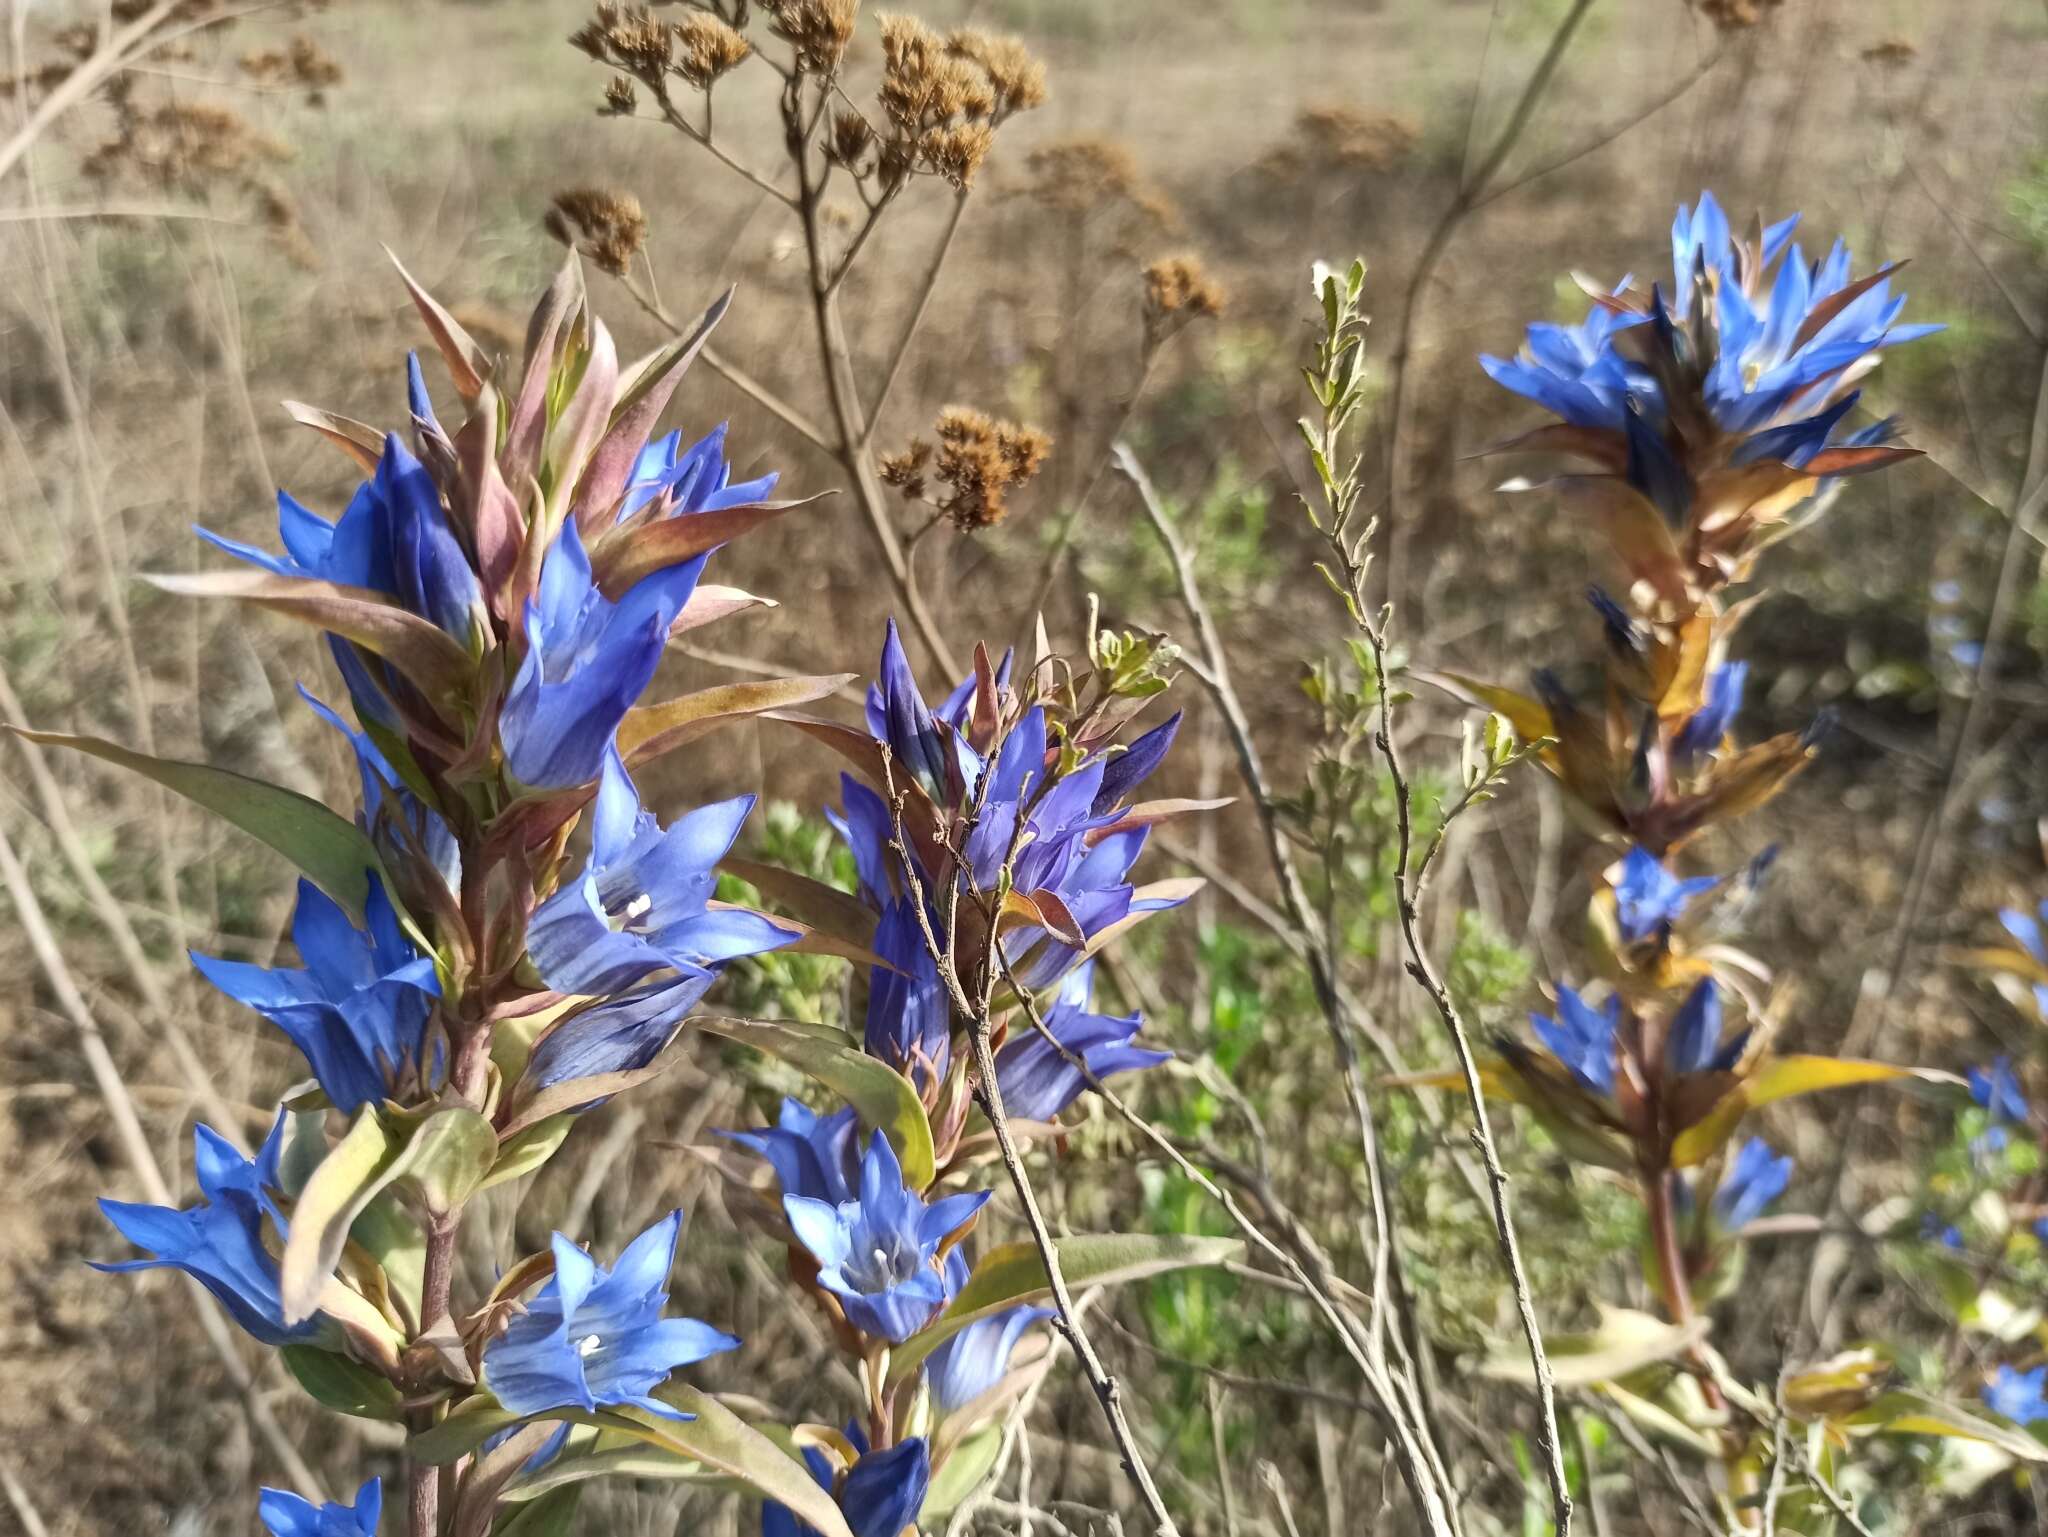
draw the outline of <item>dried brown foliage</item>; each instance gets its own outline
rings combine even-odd
[[[1008,495],[1036,476],[1051,450],[1051,437],[1036,427],[999,420],[971,408],[953,405],[942,410],[933,428],[936,442],[914,437],[902,452],[882,457],[878,467],[880,478],[910,500],[925,503],[962,533],[991,527],[1006,516]]]
[[[743,35],[718,17],[703,12],[694,12],[673,25],[678,56],[675,68],[677,73],[696,88],[708,90],[719,79],[743,62],[752,51],[752,46]]]
[[[638,200],[631,194],[608,189],[576,188],[557,193],[543,223],[549,235],[578,251],[601,270],[616,276],[624,276],[645,242],[649,224]]]
[[[1416,126],[1406,118],[1340,103],[1312,103],[1296,113],[1292,138],[1268,153],[1264,164],[1272,173],[1292,178],[1335,169],[1356,172],[1385,171],[1410,159],[1420,138]]]
[[[1143,178],[1130,151],[1120,143],[1094,138],[1078,138],[1054,142],[1032,152],[1026,163],[1032,177],[1024,193],[1053,212],[1086,219],[1114,209],[1135,214],[1141,222],[1164,230],[1178,226],[1178,213],[1167,196]]]
[[[1143,322],[1148,346],[1156,345],[1196,318],[1219,318],[1227,306],[1228,291],[1206,273],[1198,256],[1184,252],[1155,260],[1144,268]]]
[[[833,75],[854,37],[858,11],[858,0],[772,0],[766,8],[770,32],[792,45],[801,69],[810,74]]]

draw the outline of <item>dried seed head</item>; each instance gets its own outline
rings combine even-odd
[[[632,80],[623,75],[616,75],[606,84],[603,112],[607,115],[631,116],[637,111],[637,92]]]
[[[299,36],[291,39],[286,48],[249,52],[240,61],[240,70],[252,79],[278,87],[305,91],[311,105],[322,105],[325,92],[342,80],[341,66],[308,37]]]
[[[1888,68],[1901,68],[1917,56],[1918,50],[1912,43],[1902,38],[1896,37],[1880,41],[1863,49],[1860,56],[1864,61]]]
[[[770,32],[790,43],[796,52],[798,67],[804,72],[820,75],[833,75],[854,35],[859,0],[771,0],[766,7]]]
[[[921,136],[918,143],[919,157],[928,168],[960,190],[969,187],[993,145],[993,127],[985,121],[977,121],[931,130]]]
[[[849,108],[835,112],[827,152],[831,160],[860,175],[862,159],[873,142],[873,132],[864,116]]]
[[[915,437],[901,453],[883,457],[878,467],[881,478],[911,500],[925,502],[960,531],[969,532],[992,526],[1006,516],[1008,494],[1035,477],[1050,450],[1051,438],[1035,427],[998,420],[971,408],[955,406],[942,410],[935,425],[936,445]],[[945,488],[935,496],[934,486]]]
[[[743,35],[718,17],[702,12],[692,12],[673,26],[677,55],[675,72],[692,85],[707,90],[720,78],[742,63],[752,51],[752,46]]]
[[[1026,162],[1033,176],[1024,193],[1055,212],[1077,217],[1093,216],[1115,206],[1135,214],[1141,222],[1168,230],[1178,225],[1178,216],[1170,201],[1142,178],[1131,152],[1123,145],[1107,140],[1086,138],[1058,141],[1034,151]]]
[[[542,223],[550,235],[584,255],[602,271],[622,277],[644,244],[648,226],[642,207],[633,195],[607,189],[575,188],[557,194]]]
[[[996,99],[995,116],[999,122],[1020,111],[1030,110],[1042,105],[1048,96],[1044,65],[1032,55],[1020,39],[1006,35],[996,36],[969,29],[956,29],[947,39],[949,52],[976,65],[985,76]]]
[[[1298,144],[1283,152],[1287,160],[1301,168],[1325,168],[1333,166],[1351,170],[1383,170],[1401,162],[1413,152],[1419,137],[1416,127],[1406,119],[1341,103],[1310,104],[1296,115],[1295,128]]]
[[[597,6],[591,21],[569,37],[571,44],[592,57],[653,86],[672,66],[675,31],[668,23],[657,21],[645,7],[622,7],[607,0]]]
[[[1697,10],[1718,28],[1725,32],[1756,26],[1766,19],[1766,13],[1777,9],[1784,0],[1692,0]]]
[[[1219,318],[1227,304],[1227,291],[1206,273],[1198,257],[1191,254],[1179,254],[1152,261],[1144,270],[1143,319],[1148,342],[1157,342],[1196,318]]]

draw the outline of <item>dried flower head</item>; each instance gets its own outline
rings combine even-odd
[[[1861,50],[1860,57],[1866,62],[1889,68],[1900,68],[1917,56],[1918,51],[1915,45],[1903,38],[1895,37],[1879,41]]]
[[[597,6],[591,21],[570,36],[570,43],[599,62],[606,63],[651,86],[658,85],[673,63],[676,30],[668,23],[655,19],[645,7],[626,7],[606,1]]]
[[[296,35],[284,49],[253,51],[240,60],[240,69],[251,79],[279,88],[305,91],[309,105],[323,105],[326,92],[342,80],[341,65],[309,38]]]
[[[949,52],[976,65],[984,73],[996,98],[995,117],[998,123],[1018,112],[1035,109],[1048,98],[1044,65],[1014,36],[989,34],[966,28],[954,30],[947,39]]]
[[[834,162],[858,174],[862,172],[862,161],[874,140],[873,130],[863,115],[849,107],[835,112],[826,153]]]
[[[645,242],[648,224],[640,203],[631,194],[605,189],[579,188],[557,193],[543,223],[550,235],[584,255],[603,271],[622,277]]]
[[[962,30],[944,38],[914,17],[890,13],[878,17],[885,64],[878,99],[890,134],[879,158],[884,185],[891,186],[913,172],[936,175],[961,188],[969,185],[992,147],[994,130],[1011,114],[1038,105],[1045,97],[1043,69],[1015,40]]]
[[[718,17],[702,12],[692,12],[673,27],[677,54],[675,72],[696,88],[708,90],[716,81],[742,63],[752,51],[752,46],[743,35]]]
[[[998,420],[972,408],[953,406],[942,410],[933,429],[937,444],[918,437],[899,453],[881,458],[879,477],[910,500],[925,502],[962,533],[996,525],[1007,514],[1007,495],[1036,476],[1051,449],[1051,438],[1035,427]]]
[[[1310,104],[1298,112],[1294,123],[1297,144],[1289,147],[1285,158],[1299,165],[1360,170],[1385,170],[1402,161],[1414,151],[1419,137],[1415,124],[1406,119],[1341,102]]]
[[[1693,0],[1696,10],[1715,26],[1725,32],[1755,26],[1765,20],[1768,12],[1775,11],[1784,0]]]
[[[1177,254],[1153,261],[1144,268],[1143,319],[1148,345],[1154,345],[1196,318],[1217,318],[1227,306],[1227,291],[1206,273],[1198,257],[1191,254]]]
[[[1142,224],[1170,230],[1178,224],[1178,216],[1170,201],[1142,178],[1131,152],[1119,143],[1095,138],[1079,138],[1054,142],[1032,152],[1026,163],[1033,176],[1024,193],[1054,212],[1076,217],[1091,217],[1114,208],[1134,214]]]
[[[804,72],[821,75],[833,75],[853,38],[857,18],[858,0],[771,0],[766,8],[771,32],[790,43],[795,50],[798,66]]]
[[[622,75],[616,75],[606,84],[603,112],[608,115],[631,116],[637,111],[637,92],[632,80]]]

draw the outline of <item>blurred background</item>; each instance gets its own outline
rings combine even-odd
[[[1909,319],[1945,321],[1944,335],[1890,355],[1865,394],[1927,457],[1849,489],[1825,521],[1773,556],[1774,593],[1745,629],[1754,735],[1835,716],[1821,761],[1703,867],[1786,846],[1751,947],[1797,979],[1789,1041],[1947,1066],[2026,1046],[2019,1016],[1942,960],[2042,893],[2048,581],[2032,490],[2048,468],[2048,7],[2020,0],[1000,0],[926,0],[924,20],[1017,35],[1046,66],[1047,101],[1004,126],[965,198],[919,179],[878,223],[842,291],[846,351],[870,398],[919,312],[872,446],[895,452],[954,404],[1042,429],[1052,453],[994,526],[961,532],[884,493],[919,588],[950,643],[1083,642],[1087,621],[1189,638],[1172,568],[1107,455],[1127,438],[1191,551],[1278,792],[1294,794],[1329,739],[1305,670],[1344,645],[1294,493],[1311,260],[1367,259],[1375,402],[1366,472],[1389,531],[1383,574],[1411,662],[1510,681],[1588,648],[1586,538],[1480,451],[1535,423],[1475,362],[1514,350],[1526,320],[1583,315],[1575,271],[1602,283],[1665,271],[1672,209],[1710,186],[1738,221],[1802,211],[1810,250],[1840,231],[1865,269],[1908,258]],[[335,696],[330,664],[305,635],[159,594],[135,575],[213,565],[190,525],[271,544],[276,486],[333,516],[358,477],[281,399],[399,427],[409,347],[448,391],[386,246],[489,347],[514,354],[567,235],[587,248],[592,294],[630,356],[660,340],[731,284],[737,301],[669,413],[690,439],[726,420],[736,479],[776,470],[784,494],[839,493],[732,548],[716,578],[779,601],[668,661],[673,688],[752,674],[871,670],[894,593],[843,467],[790,423],[827,420],[801,230],[761,188],[667,125],[601,116],[608,72],[567,41],[591,16],[580,0],[150,6],[14,3],[0,129],[0,718],[102,735],[339,797],[353,772],[292,688]],[[240,1390],[171,1279],[105,1280],[85,1268],[119,1248],[92,1199],[138,1196],[105,1101],[110,1067],[175,1191],[189,1176],[191,1122],[225,1113],[259,1135],[290,1068],[284,1043],[190,974],[186,947],[268,959],[286,935],[291,885],[263,850],[137,780],[0,744],[0,820],[38,914],[0,929],[0,1508],[53,1534],[245,1530],[248,1483],[279,1477],[248,1421],[252,1395],[334,1487],[389,1450],[358,1422],[323,1417],[277,1374]],[[1309,985],[1259,912],[1273,894],[1243,805],[1153,845],[1148,872],[1211,875],[1193,910],[1134,944],[1114,984],[1184,1060],[1134,1091],[1146,1110],[1227,1162],[1251,1156],[1299,1212],[1345,1211],[1356,1186]],[[1301,1531],[1367,1531],[1381,1502],[1378,1436],[1284,1297],[1228,1274],[1196,1274],[1104,1297],[1093,1316],[1191,1531],[1284,1531],[1259,1469],[1271,1463]],[[829,1419],[813,1321],[787,1300],[707,1159],[708,1128],[752,1124],[790,1082],[732,1048],[686,1041],[681,1065],[643,1097],[587,1118],[558,1170],[491,1194],[464,1261],[476,1277],[559,1226],[611,1247],[677,1203],[691,1210],[677,1297],[750,1343],[705,1380]],[[1427,916],[1459,997],[1481,1025],[1513,1024],[1585,895],[1580,842],[1533,772],[1457,828]],[[1483,1211],[1443,1170],[1443,1133],[1390,1092],[1387,1131],[1445,1359],[1512,1337]],[[761,792],[752,854],[846,881],[819,809],[837,799],[835,764],[751,725],[665,761],[651,805]],[[1631,1207],[1533,1137],[1507,1133],[1533,1269],[1551,1315],[1568,1324],[1600,1266],[1637,1291]],[[1945,1129],[1904,1098],[1854,1098],[1772,1122],[1803,1168],[1787,1206],[1822,1212],[1837,1147],[1862,1149],[1843,1198],[1861,1210],[1912,1183]],[[1745,1296],[1840,1338],[1933,1305],[1878,1254],[1817,1255],[1811,1237],[1759,1243]],[[1043,1176],[1063,1225],[1206,1228],[1201,1201],[1101,1119],[1072,1136]],[[1024,1476],[1045,1508],[1120,1498],[1085,1381],[1059,1372],[1035,1408]],[[1353,985],[1416,1062],[1441,1055],[1370,899],[1388,844],[1368,804],[1351,838]],[[750,1533],[755,1518],[734,1496],[631,1484],[586,1508],[592,1531]],[[845,966],[768,957],[727,984],[726,1008],[840,1018]],[[769,76],[740,71],[716,92],[719,149],[772,180],[779,151]],[[1198,683],[1185,677],[1174,795],[1240,794],[1228,746]],[[633,200],[644,221],[615,279],[574,217],[595,191]],[[1203,303],[1148,324],[1144,267],[1190,257]],[[1452,761],[1459,709],[1432,697],[1415,713],[1419,761]],[[879,49],[864,15],[847,89],[870,92]],[[851,193],[824,213],[829,238],[850,242],[866,213]],[[95,73],[107,37],[147,21],[150,42]],[[1999,1530],[2019,1496],[1987,1490],[1976,1505]]]

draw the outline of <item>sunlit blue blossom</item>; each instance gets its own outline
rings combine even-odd
[[[1710,976],[1699,981],[1689,992],[1673,1017],[1666,1047],[1666,1065],[1678,1074],[1730,1070],[1739,1059],[1749,1037],[1745,1031],[1724,1045],[1721,1040],[1723,1013],[1718,985]]]
[[[930,1353],[924,1367],[926,1380],[942,1413],[953,1414],[996,1386],[1008,1371],[1012,1355],[1026,1333],[1037,1323],[1055,1315],[1053,1308],[1020,1305],[972,1322],[952,1335]],[[970,1276],[965,1258],[955,1248],[946,1255],[949,1289],[957,1295]]]
[[[259,1515],[265,1530],[275,1537],[375,1537],[383,1498],[380,1480],[374,1477],[362,1484],[352,1505],[333,1502],[317,1505],[292,1492],[265,1487],[259,1491]]]
[[[991,1193],[979,1191],[945,1197],[929,1205],[905,1186],[898,1157],[882,1132],[876,1131],[862,1160],[857,1199],[837,1203],[786,1194],[782,1203],[793,1234],[819,1264],[819,1284],[837,1297],[849,1322],[863,1333],[900,1343],[922,1328],[951,1297],[938,1258],[940,1248],[978,1212]]]
[[[898,770],[910,774],[939,805],[950,804],[954,780],[949,770],[948,736],[959,743],[958,735],[942,732],[917,685],[903,648],[894,618],[887,621],[884,646],[877,678],[868,690],[866,708],[869,734],[889,747]]]
[[[1616,1031],[1620,1020],[1621,1000],[1618,994],[1610,996],[1603,1007],[1596,1010],[1568,985],[1559,984],[1556,1017],[1531,1013],[1531,1023],[1540,1040],[1583,1087],[1603,1096],[1612,1091],[1615,1065]]]
[[[1083,963],[1064,978],[1044,1021],[1048,1031],[1098,1078],[1150,1067],[1171,1059],[1171,1052],[1140,1048],[1131,1044],[1142,1023],[1140,1015],[1114,1016],[1091,1013],[1093,961]],[[1011,1037],[996,1056],[997,1081],[1007,1116],[1048,1122],[1073,1103],[1087,1084],[1082,1073],[1026,1021],[1013,1025]]]
[[[521,621],[526,651],[505,698],[498,725],[507,763],[516,780],[534,788],[557,788],[588,783],[598,775],[617,726],[651,681],[673,624],[694,589],[705,560],[703,555],[643,578],[615,603],[598,589],[574,518],[567,520],[543,563],[537,598],[528,601]]]
[[[1999,1055],[1988,1068],[1970,1067],[1967,1072],[1971,1097],[1978,1106],[1987,1110],[1993,1122],[2004,1121],[2024,1122],[2029,1118],[2030,1110],[2022,1091],[2010,1056]]]
[[[916,1518],[925,1501],[931,1474],[929,1448],[923,1438],[911,1437],[879,1452],[870,1451],[867,1436],[857,1422],[849,1422],[844,1433],[858,1456],[842,1480],[835,1479],[833,1463],[818,1448],[803,1448],[804,1463],[818,1485],[833,1495],[853,1537],[897,1537]],[[817,1531],[774,1500],[763,1502],[761,1537],[819,1537]]]
[[[370,878],[365,929],[357,930],[344,910],[308,881],[301,879],[292,933],[303,967],[271,969],[192,953],[195,967],[221,991],[252,1008],[283,1030],[306,1058],[320,1086],[337,1109],[349,1111],[387,1096],[401,1070],[418,1065],[427,1018],[440,989],[432,956],[422,955],[406,936],[379,880]]]
[[[1747,662],[1734,662],[1715,668],[1709,676],[1701,707],[1688,718],[1674,739],[1674,751],[1683,760],[1689,761],[1714,750],[1726,737],[1741,706],[1749,669]]]
[[[822,1117],[795,1099],[783,1099],[775,1126],[755,1131],[721,1131],[716,1133],[764,1157],[774,1170],[783,1196],[800,1196],[836,1206],[855,1199],[857,1115],[851,1106]]]
[[[1573,426],[1621,429],[1627,396],[1655,392],[1655,381],[1644,366],[1622,356],[1612,342],[1616,334],[1643,323],[1648,316],[1624,312],[1596,302],[1578,327],[1539,321],[1528,326],[1523,346],[1513,360],[1482,354],[1479,364],[1497,383],[1534,401]]]
[[[1690,899],[1717,886],[1720,878],[1708,876],[1687,878],[1676,877],[1656,857],[1640,846],[1631,848],[1614,883],[1617,922],[1623,941],[1635,945],[1663,932],[1681,916]]]
[[[652,1064],[717,978],[714,972],[691,972],[671,979],[659,980],[616,995],[566,1018],[536,1041],[521,1083],[534,1090],[569,1081],[640,1070]]]
[[[254,1160],[243,1158],[228,1141],[203,1124],[195,1128],[195,1173],[203,1201],[183,1210],[103,1199],[98,1206],[125,1239],[151,1253],[151,1258],[93,1265],[103,1272],[122,1273],[164,1267],[179,1269],[205,1285],[244,1331],[272,1346],[313,1341],[329,1328],[318,1316],[294,1327],[284,1323],[278,1266],[263,1238],[266,1219],[282,1233],[284,1224],[269,1191],[278,1186],[284,1117],[281,1113]]]
[[[2033,960],[2041,966],[2048,967],[2048,938],[2044,938],[2044,925],[2048,925],[2048,901],[2043,901],[2035,915],[2019,909],[2003,909],[1999,915],[2002,924]],[[2048,1020],[2048,984],[2036,983],[2032,986],[2037,1011]]]
[[[726,855],[755,800],[751,794],[688,812],[665,829],[644,806],[616,748],[605,752],[593,814],[591,855],[580,877],[562,886],[537,909],[528,924],[527,943],[533,962],[550,987],[568,994],[607,995],[671,967],[682,976],[707,976],[732,958],[775,949],[795,941],[797,933],[749,911],[706,908],[716,886],[716,863]]]
[[[911,896],[890,901],[881,914],[873,941],[873,952],[888,964],[870,968],[863,1049],[926,1086],[944,1078],[951,1056],[951,1005]]]
[[[2008,1365],[2000,1365],[1995,1372],[1992,1381],[1983,1391],[1983,1400],[1993,1411],[2010,1420],[2025,1425],[2048,1419],[2048,1396],[2044,1396],[2044,1385],[2048,1385],[2048,1366],[2039,1366],[2023,1372]]]
[[[609,1272],[561,1233],[552,1237],[555,1273],[504,1332],[486,1348],[483,1359],[484,1383],[507,1409],[527,1417],[567,1408],[593,1412],[601,1406],[634,1406],[671,1419],[690,1418],[651,1395],[675,1369],[738,1346],[738,1340],[695,1319],[662,1316],[682,1218],[677,1211],[633,1240]]]
[[[406,787],[393,765],[368,734],[351,727],[345,719],[302,686],[298,690],[310,707],[346,739],[357,761],[363,806],[357,822],[365,832],[377,835],[380,819],[388,806],[394,821],[404,828],[412,846],[430,863],[451,891],[460,891],[461,858],[459,842],[445,819]]]
[[[1712,1203],[1714,1218],[1723,1232],[1737,1233],[1763,1214],[1786,1190],[1794,1165],[1792,1157],[1779,1155],[1761,1138],[1748,1138],[1728,1165]]]
[[[647,443],[635,461],[620,514],[622,520],[655,503],[656,516],[702,513],[764,501],[779,479],[774,473],[746,482],[731,484],[731,469],[723,454],[728,425],[723,424],[684,451],[679,430]]]

